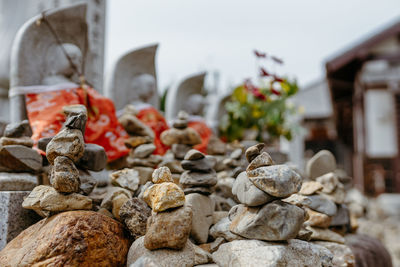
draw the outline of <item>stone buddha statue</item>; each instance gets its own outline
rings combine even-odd
[[[41,84],[46,85],[50,85],[66,83],[76,82],[80,81],[78,75],[73,67],[72,67],[63,50],[63,48],[70,58],[73,64],[79,69],[82,65],[82,54],[80,49],[75,44],[66,43],[61,46],[56,44],[52,45],[47,51],[45,57],[45,73]]]

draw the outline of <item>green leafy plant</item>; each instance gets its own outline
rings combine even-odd
[[[220,126],[220,135],[227,141],[242,140],[247,130],[251,130],[257,133],[256,140],[264,142],[272,142],[283,135],[286,139],[291,140],[293,131],[296,126],[289,122],[288,116],[296,112],[296,106],[289,104],[287,100],[298,92],[298,86],[296,80],[285,77],[279,77],[275,74],[268,72],[265,68],[259,65],[259,76],[258,83],[256,86],[249,78],[233,90],[230,101],[227,102],[225,106],[227,113],[222,119]],[[283,64],[283,61],[273,56],[268,56],[264,53],[254,51],[257,58],[261,61],[271,61],[275,64]]]

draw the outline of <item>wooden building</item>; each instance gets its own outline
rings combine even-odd
[[[392,25],[343,52],[326,62],[326,76],[332,99],[334,120],[337,134],[337,139],[347,152],[350,160],[353,178],[357,187],[367,193],[376,194],[383,192],[400,192],[400,159],[399,155],[400,147],[400,20]]]

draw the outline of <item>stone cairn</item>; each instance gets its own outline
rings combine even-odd
[[[92,191],[96,184],[96,182],[86,170],[98,171],[104,168],[107,162],[107,157],[103,148],[94,144],[85,144],[83,139],[87,118],[87,111],[85,106],[81,105],[72,105],[64,107],[64,113],[66,117],[66,121],[61,131],[50,140],[46,146],[46,158],[51,165],[50,182],[51,186],[45,185],[40,185],[34,188],[22,205],[24,208],[33,210],[43,217],[47,217],[53,213],[74,210],[88,210],[92,209],[92,199],[86,196]]]
[[[162,143],[168,146],[171,146],[171,152],[167,153],[162,161],[159,166],[166,166],[171,170],[174,182],[179,183],[180,176],[184,171],[181,166],[180,161],[183,160],[186,154],[193,146],[201,143],[201,138],[199,134],[193,129],[188,126],[188,114],[183,111],[179,111],[177,119],[173,123],[172,128],[163,132],[160,137]]]
[[[137,111],[133,105],[129,105],[124,109],[124,113],[120,116],[119,121],[130,136],[125,142],[126,146],[131,149],[130,153],[124,165],[138,172],[138,176],[140,177],[140,184],[145,184],[146,182],[151,180],[151,176],[154,169],[162,160],[161,156],[152,154],[156,148],[154,144],[154,133],[151,128],[146,125],[136,117]]]
[[[179,181],[186,196],[186,204],[191,207],[193,211],[193,217],[191,234],[190,235],[193,241],[197,244],[201,244],[206,243],[208,239],[209,229],[213,221],[214,203],[212,199],[208,195],[212,194],[212,188],[217,182],[217,176],[215,171],[213,168],[215,164],[215,159],[211,156],[206,156],[202,153],[194,149],[190,149],[186,154],[183,161],[181,163],[183,169],[185,170],[182,174]]]

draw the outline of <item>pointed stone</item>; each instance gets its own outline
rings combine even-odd
[[[274,165],[274,163],[272,159],[268,153],[266,152],[262,152],[262,153],[252,160],[248,166],[246,170],[246,171],[250,171],[260,167],[262,167]]]
[[[154,184],[158,184],[166,182],[173,182],[172,175],[170,169],[167,167],[161,167],[159,168],[154,170],[152,174],[152,181]]]
[[[148,188],[144,193],[143,198],[146,203],[151,207],[154,212],[160,212],[172,208],[183,206],[185,203],[185,195],[183,191],[180,187],[173,183],[163,183],[159,184],[155,184]]]
[[[6,126],[3,135],[6,137],[18,138],[19,137],[31,137],[32,135],[32,130],[28,120],[24,120],[21,122],[11,123]]]
[[[264,143],[259,143],[259,144],[252,146],[247,149],[245,153],[246,158],[249,163],[260,154],[265,145]]]

